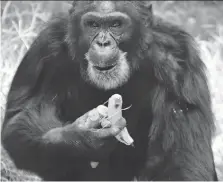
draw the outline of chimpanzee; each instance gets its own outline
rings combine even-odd
[[[210,97],[204,65],[197,50],[194,40],[188,33],[176,26],[164,21],[153,14],[151,3],[140,1],[75,1],[68,14],[55,19],[42,30],[25,55],[14,76],[7,99],[6,112],[2,130],[2,143],[18,168],[34,172],[46,180],[60,180],[64,181],[73,180],[126,180],[175,180],[179,181],[188,180],[196,181],[217,180],[211,143],[214,126]],[[107,128],[101,128],[99,120],[86,124],[89,112],[109,99],[114,94],[120,94],[123,98],[123,108],[132,105],[130,109],[123,111],[123,117],[116,123]],[[114,138],[125,126],[134,140],[134,147],[125,145]],[[92,160],[99,162],[98,166],[93,168],[90,164]]]

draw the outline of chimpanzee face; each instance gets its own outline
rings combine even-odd
[[[118,5],[111,1],[103,1],[101,2],[97,1],[93,3],[92,8],[82,15],[80,19],[80,29],[81,31],[79,39],[79,47],[83,48],[85,56],[85,60],[87,60],[87,66],[82,71],[82,75],[84,79],[88,81],[97,87],[106,90],[110,89],[114,89],[122,85],[128,81],[130,77],[130,66],[128,62],[126,57],[127,53],[120,49],[119,45],[126,41],[130,39],[134,30],[132,21],[130,17],[125,13],[116,10]]]

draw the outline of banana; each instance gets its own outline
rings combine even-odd
[[[111,125],[111,123],[114,123],[118,121],[122,116],[122,99],[121,95],[117,94],[113,94],[109,99],[108,103],[108,107],[104,106],[105,105],[100,105],[96,108],[98,112],[101,116],[110,118],[110,121],[106,120],[102,120],[101,125],[103,128],[112,126]],[[119,134],[115,136],[117,140],[127,145],[131,145],[134,146],[133,143],[134,141],[128,132],[127,128],[125,127]],[[99,162],[93,161],[91,161],[90,164],[92,168],[96,168],[98,166]]]
[[[122,116],[122,96],[118,94],[114,94],[109,98],[108,105],[108,116],[110,119],[112,124],[118,121]],[[116,139],[123,143],[127,145],[133,145],[134,140],[132,138],[128,132],[127,128],[125,127],[117,136],[116,134]]]

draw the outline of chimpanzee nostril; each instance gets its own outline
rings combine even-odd
[[[111,42],[110,41],[100,42],[102,41],[98,41],[96,42],[99,47],[106,47],[111,45]]]
[[[104,47],[106,47],[110,45],[112,43],[110,41],[106,41],[105,43],[104,41]]]
[[[102,47],[104,45],[100,42],[98,41],[96,42],[99,47]]]

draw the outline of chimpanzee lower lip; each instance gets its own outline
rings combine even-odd
[[[106,71],[110,70],[116,66],[116,64],[112,65],[103,67],[98,66],[94,66],[97,70],[102,71]]]

